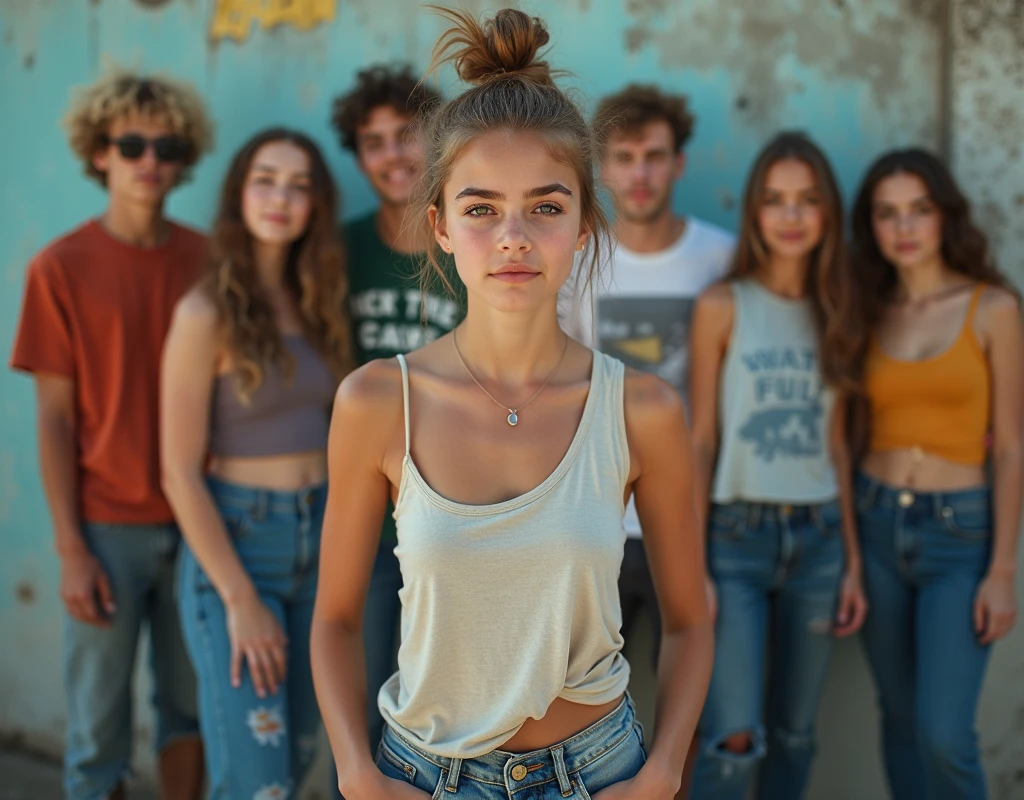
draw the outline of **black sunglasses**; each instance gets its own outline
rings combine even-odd
[[[143,156],[147,148],[151,145],[158,161],[168,163],[179,162],[184,160],[188,154],[189,146],[187,141],[177,136],[164,136],[153,139],[148,139],[138,134],[130,133],[117,138],[108,140],[110,144],[117,146],[121,156],[126,159],[135,160]]]

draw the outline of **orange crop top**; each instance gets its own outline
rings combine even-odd
[[[908,361],[891,358],[885,354],[873,335],[865,363],[865,384],[872,411],[871,452],[918,448],[925,452],[954,462],[980,466],[986,458],[986,437],[990,423],[990,373],[988,363],[973,330],[975,311],[985,285],[979,285],[973,292],[965,322],[959,336],[949,348],[939,355],[918,361]]]

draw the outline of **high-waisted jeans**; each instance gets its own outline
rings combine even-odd
[[[984,800],[986,791],[974,726],[977,705],[990,648],[979,643],[973,624],[973,606],[976,592],[988,566],[991,548],[990,490],[986,487],[956,492],[916,493],[887,485],[862,475],[857,484],[859,528],[863,550],[865,586],[871,608],[861,634],[881,704],[884,762],[894,800]]]

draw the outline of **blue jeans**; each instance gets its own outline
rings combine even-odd
[[[642,728],[636,720],[633,704],[627,695],[616,709],[580,733],[549,748],[518,754],[496,750],[475,759],[450,759],[429,754],[409,742],[389,726],[385,727],[382,740],[377,752],[376,766],[388,777],[406,782],[436,798],[454,797],[462,800],[589,800],[592,795],[611,785],[633,778],[646,762]]]
[[[745,797],[759,767],[756,796],[765,800],[786,800],[803,797],[815,751],[814,724],[832,650],[832,630],[844,562],[838,502],[807,506],[786,506],[738,502],[711,507],[708,547],[709,569],[717,588],[716,653],[711,683],[699,727],[701,745],[694,771],[692,800],[741,800]],[[734,753],[722,747],[726,739],[746,732],[752,741],[748,752]],[[762,724],[766,644],[769,654],[766,724]]]
[[[384,723],[378,707],[378,695],[382,685],[397,671],[397,652],[396,639],[401,610],[401,604],[398,594],[402,586],[402,578],[398,559],[394,552],[395,542],[381,540],[375,561],[364,613],[363,635],[366,667],[367,691],[367,714],[371,752],[375,752],[381,739]],[[340,798],[336,766],[332,759],[331,766],[332,778],[331,789],[333,797]]]
[[[274,614],[288,639],[287,678],[274,694],[260,699],[254,689],[247,663],[243,663],[241,686],[234,688],[230,682],[230,649],[225,606],[192,552],[186,548],[181,561],[179,594],[184,635],[199,682],[199,718],[206,751],[211,800],[293,797],[314,759],[320,718],[312,681],[309,646],[326,491],[326,484],[293,492],[277,492],[235,485],[211,478],[207,481],[240,559],[258,591],[260,599]]]
[[[861,635],[876,684],[882,715],[884,761],[891,790],[897,800],[981,800],[987,795],[974,727],[977,705],[990,648],[979,644],[973,625],[973,607],[976,591],[989,563],[991,540],[990,490],[983,488],[947,493],[915,493],[890,487],[865,476],[858,477],[858,511],[867,593],[871,609]]]
[[[111,582],[116,608],[107,629],[80,622],[65,613],[63,621],[64,681],[68,707],[68,722],[64,766],[64,789],[67,800],[96,800],[107,797],[129,772],[132,743],[132,686],[137,644],[143,622],[148,625],[156,718],[156,746],[159,751],[183,737],[198,737],[195,678],[184,647],[174,596],[174,571],[181,536],[174,524],[128,525],[85,522],[82,532],[88,547],[101,564]]]

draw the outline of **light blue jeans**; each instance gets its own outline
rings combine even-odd
[[[132,689],[136,651],[143,623],[147,626],[150,638],[153,698],[156,714],[156,745],[158,752],[182,737],[198,737],[195,678],[184,647],[174,596],[174,571],[181,535],[173,524],[134,525],[87,523],[82,527],[86,545],[100,562],[111,583],[116,609],[105,629],[77,621],[65,613],[63,622],[64,682],[68,708],[68,722],[64,764],[64,787],[66,800],[96,800],[107,797],[129,772],[132,747]]]
[[[231,651],[225,606],[191,551],[186,548],[181,559],[180,590],[181,617],[187,645],[199,682],[199,718],[205,746],[211,800],[232,800],[294,797],[315,756],[320,717],[312,681],[309,641],[316,587],[326,484],[293,492],[277,492],[235,485],[211,478],[207,481],[242,563],[255,584],[262,602],[273,612],[286,635],[288,657],[286,681],[274,693],[261,698],[256,694],[247,664],[243,662],[242,683],[237,689],[230,684]]]
[[[634,778],[646,762],[642,728],[637,721],[631,699],[627,695],[613,711],[580,733],[549,748],[518,754],[496,750],[478,758],[462,760],[432,755],[414,745],[389,726],[385,727],[376,762],[382,773],[388,777],[408,783],[435,798],[453,798],[460,800],[590,800],[591,796],[613,784]]]
[[[991,544],[990,492],[988,487],[947,493],[913,493],[888,486],[862,475],[858,480],[858,509],[866,590],[871,609],[861,635],[876,684],[882,715],[884,761],[891,790],[896,800],[984,800],[986,789],[974,726],[978,701],[990,648],[979,643],[972,624],[975,593],[989,563]]]
[[[717,588],[716,652],[711,684],[699,727],[701,745],[694,773],[691,800],[743,800],[758,772],[755,796],[761,800],[795,800],[804,796],[815,751],[815,718],[825,682],[833,643],[832,631],[844,561],[838,502],[803,507],[738,502],[712,506],[709,524],[708,565]],[[753,744],[747,753],[733,753],[722,747],[725,740],[740,733],[749,733]],[[769,653],[766,724],[762,724],[766,645]]]

